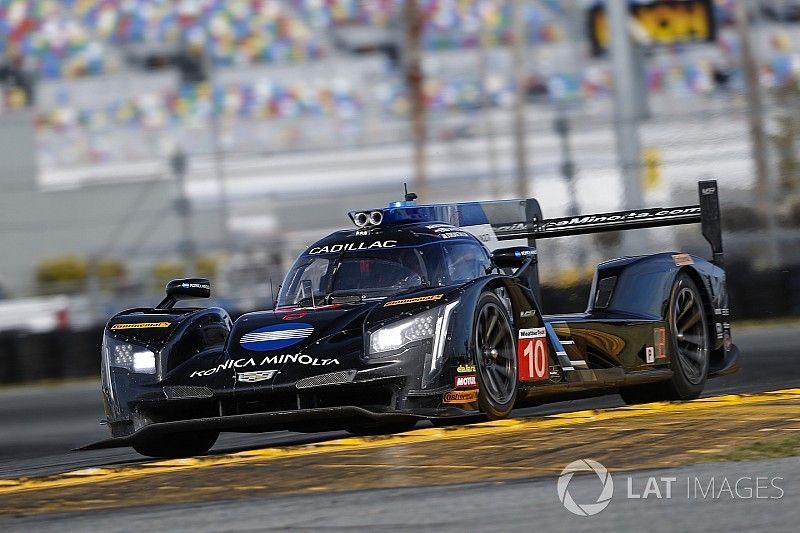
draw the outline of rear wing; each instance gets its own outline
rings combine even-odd
[[[605,232],[700,223],[702,234],[711,246],[713,262],[721,266],[723,262],[722,236],[717,183],[714,179],[698,182],[699,204],[675,207],[660,207],[549,219],[533,220],[508,226],[494,226],[496,237],[500,241],[526,238],[530,240]]]

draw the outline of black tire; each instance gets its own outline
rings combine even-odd
[[[515,340],[507,310],[502,301],[493,292],[485,292],[480,297],[477,304],[475,318],[473,324],[473,342],[474,358],[477,369],[478,395],[479,409],[490,419],[499,419],[507,417],[513,408],[516,400],[518,376]]]
[[[213,447],[220,433],[216,431],[200,431],[202,432],[166,434],[134,444],[133,448],[141,455],[158,458],[181,458],[204,454]]]
[[[686,273],[681,273],[676,279],[670,300],[669,315],[669,335],[674,355],[671,362],[673,377],[667,384],[667,398],[674,400],[690,400],[699,397],[703,390],[707,377],[710,359],[710,339],[708,322],[702,297],[694,281]]]
[[[417,420],[411,420],[407,421],[401,421],[376,425],[354,426],[345,428],[345,431],[353,435],[360,436],[368,436],[385,435],[409,431],[414,429],[417,423]]]
[[[627,404],[635,404],[667,400],[691,400],[699,397],[703,390],[707,378],[710,355],[709,327],[704,304],[699,289],[688,274],[680,273],[676,278],[671,292],[667,318],[672,357],[670,364],[673,374],[670,380],[662,383],[625,388],[620,390],[620,395]]]

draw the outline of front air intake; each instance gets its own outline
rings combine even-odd
[[[201,386],[165,386],[163,389],[165,396],[169,399],[210,398],[214,395],[210,388]]]
[[[352,382],[356,374],[356,370],[348,370],[319,375],[303,379],[296,381],[296,386],[298,389],[302,389],[328,385],[334,385]]]

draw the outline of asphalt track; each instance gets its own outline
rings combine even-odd
[[[0,503],[0,528],[137,529],[133,523],[180,530],[319,528],[398,528],[426,525],[471,531],[471,525],[511,530],[518,524],[557,525],[573,517],[555,500],[554,477],[566,463],[582,457],[596,458],[616,472],[690,464],[703,460],[704,453],[725,448],[738,440],[800,430],[800,390],[774,395],[729,397],[685,404],[661,405],[641,410],[615,409],[623,404],[617,395],[555,404],[515,412],[515,420],[454,430],[424,429],[389,439],[344,439],[344,433],[301,435],[283,432],[263,435],[225,435],[207,457],[176,462],[148,462],[128,449],[69,452],[72,447],[105,437],[105,429],[96,424],[101,415],[96,383],[84,383],[55,387],[17,388],[0,391],[0,481]],[[740,374],[710,381],[705,397],[800,388],[798,326],[746,330],[734,334],[743,356]],[[686,508],[676,526],[694,516],[701,529],[724,529],[723,524],[748,524],[757,509],[770,513],[770,530],[796,530],[800,490],[796,458],[776,463],[753,463],[753,472],[778,468],[788,478],[785,499],[772,501],[716,501],[714,506],[675,500],[633,508],[640,520]],[[581,524],[611,530],[631,524],[626,501],[615,504],[592,522],[569,522],[569,528],[581,529]],[[408,514],[392,510],[396,498],[407,502]],[[120,515],[137,521],[117,523]],[[726,520],[713,521],[722,511]],[[594,414],[586,409],[609,409]],[[735,467],[719,466],[715,472]]]

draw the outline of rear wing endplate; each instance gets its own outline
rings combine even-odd
[[[712,247],[713,262],[721,266],[723,261],[722,235],[717,183],[714,179],[698,182],[699,204],[675,207],[660,207],[549,219],[535,220],[505,228],[494,227],[498,240],[529,239],[538,239],[598,233],[604,232],[700,223],[703,236]]]

